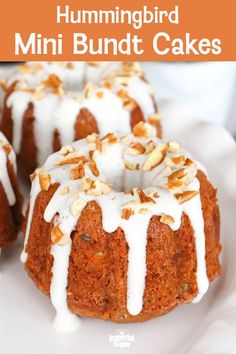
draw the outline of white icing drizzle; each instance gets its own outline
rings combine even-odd
[[[202,298],[207,291],[209,286],[209,281],[207,275],[205,256],[206,252],[205,247],[205,242],[204,221],[202,211],[202,207],[200,195],[197,195],[196,197],[183,204],[183,210],[188,216],[191,221],[192,226],[194,230],[195,239],[195,243],[197,258],[197,273],[196,273],[198,288],[198,294],[193,301],[193,303],[198,303]],[[196,178],[188,188],[194,190],[199,190],[200,188],[199,182]]]
[[[139,106],[141,110],[146,118],[153,114],[153,103],[154,105],[153,99],[153,95],[147,94],[147,84],[143,81],[136,77],[133,77],[128,86],[128,95],[132,98],[137,102],[139,103]],[[151,91],[151,87],[150,86],[150,90],[149,93]]]
[[[35,132],[37,145],[37,149],[38,153],[37,160],[39,165],[42,165],[45,161],[46,156],[47,156],[53,152],[52,139],[53,134],[54,130],[54,123],[52,117],[55,110],[58,105],[59,101],[59,97],[56,95],[50,94],[41,100],[34,103],[34,114],[36,118],[35,123]],[[64,128],[65,131],[68,128]]]
[[[62,323],[63,318],[70,319],[67,304],[67,280],[71,243],[70,236],[85,205],[90,201],[96,201],[102,210],[102,220],[104,230],[109,233],[114,232],[119,226],[123,229],[129,249],[128,256],[127,295],[127,310],[132,315],[137,315],[141,312],[143,304],[143,296],[145,288],[146,266],[146,255],[147,233],[150,220],[153,215],[167,215],[173,217],[173,222],[169,224],[172,230],[178,230],[181,224],[181,215],[185,211],[191,222],[194,232],[196,244],[198,294],[194,302],[201,300],[208,287],[208,281],[206,273],[205,254],[205,245],[204,222],[202,212],[200,196],[196,195],[191,199],[180,204],[172,193],[166,187],[168,177],[165,173],[168,159],[176,155],[169,152],[161,163],[150,171],[131,171],[124,168],[124,160],[134,163],[139,162],[142,167],[148,155],[143,154],[135,155],[127,155],[126,151],[131,141],[141,143],[145,147],[150,139],[138,138],[130,135],[127,141],[121,140],[113,144],[105,143],[105,152],[97,154],[94,159],[100,172],[99,177],[94,177],[89,167],[85,165],[85,177],[98,181],[107,181],[113,185],[113,191],[104,195],[91,195],[79,189],[80,179],[70,180],[70,173],[71,165],[55,166],[62,156],[60,152],[54,154],[50,156],[43,167],[43,171],[50,174],[52,184],[59,183],[60,187],[56,191],[48,204],[43,217],[47,223],[53,221],[55,226],[60,225],[60,229],[64,235],[64,243],[52,245],[52,252],[54,259],[54,265],[52,271],[51,298],[57,313],[56,323]],[[27,259],[25,251],[29,236],[35,201],[40,191],[39,184],[39,175],[37,175],[33,183],[30,206],[30,211],[27,224],[23,262]],[[142,189],[145,194],[152,197],[155,203],[136,203],[132,194],[123,193],[131,187],[137,187]],[[92,149],[93,144],[84,139],[71,145],[77,151],[89,159],[88,151]],[[121,210],[124,205],[132,206],[134,213],[129,219],[122,218]],[[84,205],[76,214],[72,216],[71,207],[77,198],[83,201]],[[195,176],[185,190],[199,192],[199,182]],[[190,156],[181,150],[177,155],[182,154],[186,159]],[[157,138],[152,138],[156,145],[161,143]],[[61,193],[69,186],[69,193]],[[148,209],[147,213],[140,213],[143,208]],[[172,167],[172,172],[182,167]],[[73,324],[75,318],[71,313]]]
[[[55,128],[60,132],[60,136],[61,144],[64,145],[68,144],[74,140],[75,133],[74,128],[76,118],[80,109],[80,107],[79,103],[72,98],[70,97],[64,97],[60,102],[58,106],[55,110],[53,114],[53,119],[55,122]],[[66,118],[66,129],[65,126],[65,116]]]
[[[77,329],[80,325],[80,320],[78,316],[72,314],[69,310],[67,304],[67,291],[64,290],[67,288],[67,276],[69,264],[69,258],[71,250],[71,242],[62,247],[57,245],[53,245],[51,252],[54,259],[52,270],[53,276],[53,280],[51,284],[50,293],[52,303],[57,312],[53,325],[56,331],[61,332],[72,332]]]
[[[47,157],[52,151],[53,132],[58,129],[61,139],[62,145],[71,143],[74,139],[74,127],[78,114],[82,108],[86,108],[92,113],[96,120],[99,131],[102,135],[108,132],[113,131],[125,133],[130,133],[131,129],[130,124],[130,111],[123,106],[122,99],[116,95],[121,90],[125,90],[128,94],[140,107],[146,121],[150,115],[155,114],[155,105],[152,97],[153,93],[151,87],[142,79],[143,71],[136,74],[134,70],[130,75],[128,82],[122,83],[115,77],[122,74],[123,64],[118,62],[111,63],[107,62],[92,65],[85,62],[76,62],[70,63],[66,62],[58,63],[52,62],[36,63],[30,62],[26,64],[29,68],[32,68],[32,72],[18,70],[8,81],[9,86],[14,80],[19,80],[16,90],[7,98],[7,106],[12,108],[13,130],[13,144],[16,154],[20,152],[23,116],[30,102],[32,102],[34,107],[34,116],[35,120],[34,131],[37,149],[37,164],[40,165],[44,163]],[[49,89],[45,89],[44,93],[44,97],[33,98],[33,93],[26,92],[29,89],[37,89],[46,80],[50,74],[57,75],[62,82],[62,86],[64,91],[63,95],[52,94]],[[84,97],[83,90],[84,84],[92,81],[95,85],[95,92],[88,98]],[[112,73],[112,86],[109,90],[102,87],[102,82]],[[98,91],[103,92],[105,97],[99,98],[95,95]],[[72,64],[73,68],[69,69]]]
[[[16,199],[15,195],[9,176],[7,166],[7,158],[10,161],[16,173],[16,158],[13,150],[10,146],[9,143],[3,134],[0,131],[0,182],[1,182],[7,197],[9,205],[12,206],[16,203]],[[6,145],[10,147],[11,151],[7,154],[3,147],[6,146]]]
[[[14,92],[8,97],[7,101],[7,105],[8,107],[12,107],[12,111],[13,127],[14,125],[13,132],[13,139],[12,143],[15,150],[17,154],[20,152],[21,139],[22,133],[22,128],[23,118],[24,114],[27,109],[30,102],[31,95],[29,93],[17,91],[18,92]]]
[[[32,186],[30,196],[29,211],[28,216],[28,220],[30,220],[30,222],[27,222],[26,229],[25,237],[24,242],[24,247],[20,257],[22,262],[25,263],[27,259],[26,246],[28,243],[28,241],[30,233],[31,223],[33,215],[35,204],[36,200],[38,195],[41,190],[38,178],[37,178],[32,182]]]

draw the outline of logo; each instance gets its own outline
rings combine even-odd
[[[116,333],[112,335],[110,333],[109,338],[109,342],[112,343],[114,348],[129,348],[134,341],[134,335],[129,334],[128,330],[124,329],[120,329],[113,331]]]

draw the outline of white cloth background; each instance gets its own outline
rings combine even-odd
[[[162,100],[166,100],[177,101],[186,104],[193,112],[195,116],[202,120],[209,121],[223,125],[229,129],[232,133],[236,135],[236,62],[209,62],[175,63],[145,62],[144,66],[147,73],[147,77],[156,89],[157,97]]]

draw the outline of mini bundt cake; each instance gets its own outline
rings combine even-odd
[[[137,63],[103,62],[31,62],[19,66],[9,79],[1,82],[5,92],[2,116],[1,129],[12,144],[19,158],[20,168],[28,175],[32,173],[38,165],[42,165],[45,161],[49,154],[60,149],[61,145],[65,145],[85,137],[94,132],[104,135],[111,131],[125,133],[130,133],[132,126],[144,120],[156,125],[157,134],[160,138],[161,131],[156,104],[152,89],[145,79],[143,70]]]
[[[13,242],[16,238],[21,224],[22,218],[21,212],[22,198],[18,186],[16,175],[16,159],[15,154],[12,148],[7,140],[4,135],[0,131],[0,249],[8,245]]]
[[[63,147],[60,151],[51,155],[42,168],[36,170],[32,177],[32,189],[26,229],[24,249],[21,256],[29,275],[40,289],[49,296],[57,312],[55,326],[60,330],[72,330],[76,325],[77,317],[73,314],[121,322],[141,321],[165,314],[181,304],[200,301],[208,288],[209,283],[222,272],[218,259],[221,248],[219,238],[219,211],[216,195],[216,191],[206,177],[203,167],[196,162],[173,141],[165,143],[155,137],[155,130],[146,123],[140,123],[134,127],[134,133],[123,137],[115,134],[109,134],[103,137],[91,133],[87,138]]]

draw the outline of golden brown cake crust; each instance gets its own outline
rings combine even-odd
[[[155,216],[151,219],[148,230],[148,239],[146,252],[147,258],[147,265],[146,286],[143,301],[143,308],[140,314],[133,316],[129,314],[126,308],[127,283],[128,248],[123,232],[120,228],[110,234],[103,230],[101,209],[96,202],[90,202],[83,211],[72,235],[72,248],[70,258],[68,278],[68,305],[71,311],[82,316],[96,317],[117,322],[129,322],[142,321],[165,314],[181,304],[190,302],[197,294],[195,241],[192,227],[187,216],[183,214],[181,227],[177,231],[173,231],[166,225],[160,222],[160,217]],[[36,202],[29,240],[27,248],[28,254],[26,269],[30,276],[38,287],[49,296],[51,276],[51,268],[53,260],[50,254],[51,244],[50,236],[53,224],[45,223],[43,216],[45,208],[58,186],[53,184],[49,190],[40,192]],[[206,261],[208,277],[211,281],[221,273],[221,269],[218,259],[221,248],[219,237],[220,222],[218,205],[216,197],[216,191],[208,180],[203,172],[198,171],[198,175],[205,226],[206,244]]]

